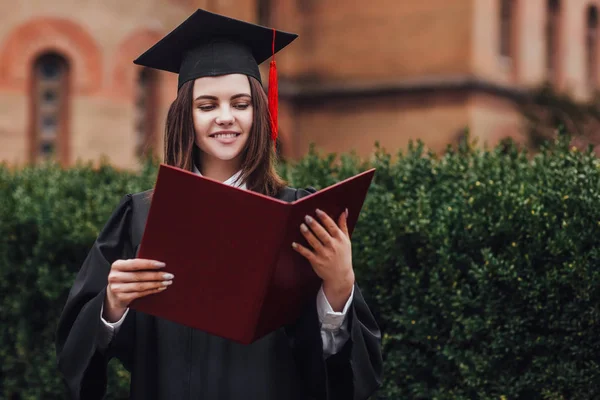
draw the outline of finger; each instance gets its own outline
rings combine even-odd
[[[328,232],[331,236],[332,237],[336,238],[340,236],[341,232],[335,221],[324,212],[318,209],[317,208],[316,213],[317,215],[323,224],[323,225]]]
[[[153,294],[159,293],[167,289],[167,287],[161,287],[156,289],[152,289],[140,292],[134,292],[125,294],[124,297],[128,304],[132,302],[133,300]]]
[[[331,246],[332,238],[328,231],[317,221],[311,217],[307,215],[305,218],[306,223],[310,228],[316,237],[322,244],[326,246]]]
[[[292,244],[292,248],[307,259],[310,262],[314,261],[316,257],[314,253],[305,247],[297,243],[293,242]]]
[[[115,261],[112,265],[112,268],[123,271],[134,271],[165,268],[166,264],[160,261],[144,259],[136,258],[137,259],[119,260]]]
[[[124,283],[116,283],[110,285],[110,290],[114,293],[124,293],[143,292],[149,290],[157,289],[163,287],[167,287],[171,285],[174,281],[162,281],[160,282],[146,282]]]
[[[344,212],[339,216],[338,223],[339,226],[341,231],[343,232],[345,236],[349,238],[349,233],[347,223],[348,213],[348,209],[346,208]]]
[[[121,271],[117,270],[110,273],[108,279],[110,283],[120,283],[137,282],[160,281],[172,280],[174,278],[173,274],[160,271],[161,272],[147,271],[139,271],[129,272]]]
[[[323,246],[323,245],[319,240],[313,233],[305,224],[301,224],[300,229],[302,234],[306,239],[308,243],[312,248],[314,251],[318,252]]]

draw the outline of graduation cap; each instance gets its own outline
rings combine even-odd
[[[262,83],[258,65],[272,57],[270,65],[268,94],[271,123],[271,136],[274,143],[277,137],[278,126],[277,122],[278,96],[277,72],[275,60],[275,54],[296,39],[298,35],[281,31],[198,9],[180,25],[141,55],[134,62],[135,64],[178,74],[178,89],[186,82],[203,77],[238,73],[253,77]]]

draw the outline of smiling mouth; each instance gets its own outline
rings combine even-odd
[[[231,138],[235,138],[239,136],[241,134],[239,133],[232,132],[228,133],[217,133],[209,135],[209,137],[216,138],[222,138],[226,139]]]

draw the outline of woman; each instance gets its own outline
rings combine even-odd
[[[135,299],[168,289],[178,278],[160,271],[166,266],[161,261],[136,258],[150,204],[149,192],[126,195],[115,210],[94,244],[77,277],[60,320],[57,335],[58,366],[74,399],[101,399],[106,390],[106,366],[110,358],[117,357],[131,373],[131,399],[366,399],[380,385],[382,365],[379,330],[355,283],[345,212],[333,219],[321,212],[298,227],[306,239],[309,247],[293,244],[294,249],[306,257],[323,282],[316,298],[295,323],[278,330],[250,345],[243,345],[129,309],[129,304]],[[232,185],[289,201],[308,195],[312,191],[287,188],[275,172],[273,165],[275,156],[272,139],[276,137],[276,126],[267,107],[277,101],[272,95],[270,104],[261,86],[258,64],[291,42],[295,36],[199,10],[135,61],[140,65],[179,73],[178,94],[168,113],[165,137],[165,162]]]

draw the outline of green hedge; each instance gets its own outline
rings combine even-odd
[[[531,156],[509,145],[487,150],[467,144],[437,157],[417,145],[393,158],[379,150],[370,163],[359,163],[355,157],[322,156],[313,151],[296,166],[282,165],[282,172],[294,185],[322,187],[372,166],[378,169],[353,240],[354,264],[361,287],[384,332],[385,383],[378,397],[389,399],[600,399],[600,161],[590,153],[577,151],[561,141]],[[63,398],[64,392],[55,365],[53,339],[57,321],[73,278],[100,228],[124,193],[144,190],[153,184],[155,167],[150,164],[139,174],[120,172],[106,165],[97,170],[85,165],[64,171],[54,166],[12,170],[0,167],[0,386],[0,397],[11,399]],[[115,363],[111,365],[110,398],[125,398],[127,391],[127,374]]]

